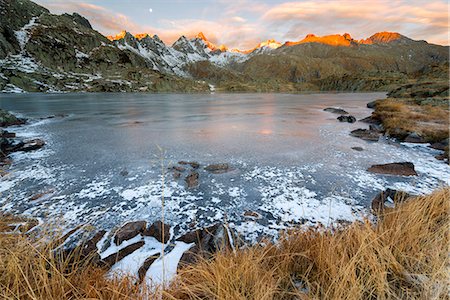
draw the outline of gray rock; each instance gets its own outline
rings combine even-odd
[[[405,201],[405,200],[411,196],[408,193],[391,189],[388,188],[387,190],[381,192],[375,196],[371,203],[371,206],[374,213],[376,215],[380,214],[382,212],[386,209],[386,205],[385,203],[387,200],[391,200],[394,204]]]
[[[334,108],[328,107],[330,108],[325,108],[324,111],[332,113],[344,115],[348,114],[348,112],[342,109],[338,108]]]
[[[415,170],[414,164],[410,162],[402,162],[398,163],[392,163],[376,165],[372,165],[368,170],[370,172],[374,173],[390,175],[403,176],[416,176],[418,175]]]
[[[186,176],[185,180],[187,184],[188,188],[192,188],[198,186],[199,182],[199,174],[196,172],[192,172],[187,176]]]
[[[179,161],[178,164],[183,165],[190,165],[193,169],[197,169],[201,166],[200,165],[198,162],[192,161],[193,162],[185,161]]]
[[[352,123],[356,122],[356,118],[353,116],[343,116],[343,115],[336,118],[341,122],[345,122]]]
[[[426,143],[425,139],[418,134],[419,133],[413,132],[406,137],[404,141],[410,143]]]
[[[364,140],[371,141],[378,141],[380,136],[380,134],[371,130],[365,129],[358,129],[351,131],[350,135],[356,137],[360,138]]]
[[[105,266],[109,268],[113,266],[114,264],[143,246],[144,246],[145,242],[144,241],[140,241],[133,244],[129,245],[115,253],[103,259],[102,262]]]
[[[146,224],[148,224],[144,221],[136,221],[134,222],[129,222],[124,225],[116,231],[114,238],[114,241],[116,245],[120,245],[123,241],[128,240],[142,233],[146,230]]]
[[[212,164],[205,167],[205,170],[214,173],[223,173],[228,171],[229,169],[229,165],[226,163],[222,163],[218,164]]]
[[[352,147],[351,149],[355,150],[356,151],[361,151],[365,150],[361,147]]]
[[[148,228],[143,232],[143,235],[147,236],[151,236],[157,239],[159,242],[166,243],[170,240],[170,225],[163,223],[160,221],[156,221]]]
[[[186,243],[194,243],[196,245],[182,255],[179,266],[182,266],[194,263],[199,257],[208,258],[214,253],[218,251],[232,249],[231,240],[236,240],[235,238],[229,236],[229,231],[233,236],[233,232],[226,229],[224,225],[216,224],[203,229],[199,229],[189,232],[177,239],[178,241],[182,241]]]
[[[374,100],[376,101],[372,101],[368,103],[367,104],[366,106],[368,107],[366,108],[375,109],[377,104],[379,100]]]
[[[437,150],[445,151],[445,150],[449,145],[449,138],[447,138],[443,140],[442,141],[431,144],[430,147]]]
[[[16,151],[20,151],[27,152],[40,149],[41,148],[45,145],[45,142],[43,140],[39,139],[31,139],[33,140],[24,141],[19,147],[14,150]]]
[[[369,130],[380,133],[383,133],[384,132],[384,128],[382,124],[370,124],[369,126]]]

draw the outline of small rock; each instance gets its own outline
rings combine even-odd
[[[358,121],[371,124],[381,124],[381,121],[377,118],[375,116],[371,115],[372,116],[369,116]]]
[[[342,109],[338,108],[334,108],[328,107],[330,108],[325,108],[324,111],[332,113],[344,115],[348,114],[348,112]]]
[[[156,254],[147,258],[144,262],[142,266],[138,269],[138,274],[139,282],[143,282],[144,279],[148,270],[155,260],[159,258],[160,257],[159,253],[157,254]]]
[[[436,156],[434,157],[438,160],[444,161],[449,160],[449,158],[447,154],[444,153]]]
[[[41,120],[49,119],[58,118],[64,118],[68,116],[67,114],[55,114],[57,115],[52,115],[45,117],[41,118]]]
[[[188,188],[192,188],[198,186],[199,182],[199,174],[196,172],[192,172],[187,176],[186,176],[185,180],[187,184]]]
[[[402,176],[415,176],[419,175],[415,172],[414,164],[410,162],[401,162],[399,163],[392,163],[376,165],[371,166],[368,170],[370,172],[374,173],[391,175]]]
[[[431,144],[430,147],[437,150],[445,151],[446,149],[449,145],[449,138],[443,140],[442,141]]]
[[[200,166],[201,165],[197,162],[180,161],[179,161],[178,164],[185,165],[189,165],[194,169],[198,169]]]
[[[53,190],[47,190],[49,191],[45,191],[40,193],[35,194],[29,198],[31,199],[29,200],[33,201],[37,200],[45,196],[54,192]]]
[[[236,240],[228,235],[228,231],[229,232],[233,233],[225,228],[226,225],[216,224],[209,227],[202,229],[198,229],[187,233],[181,237],[176,240],[178,241],[182,241],[186,243],[197,243],[192,248],[184,253],[180,260],[180,266],[192,263],[196,261],[198,257],[208,258],[214,253],[218,251],[232,248],[231,240]]]
[[[173,166],[168,168],[170,169],[168,170],[173,170],[179,172],[184,172],[186,169],[183,167],[177,166]]]
[[[0,129],[0,138],[15,138],[16,136],[16,134],[11,132],[5,131],[7,130]]]
[[[243,215],[246,217],[248,217],[252,219],[260,219],[263,217],[260,214],[254,211],[248,211],[250,210],[246,211],[245,211]]]
[[[365,150],[361,147],[352,147],[350,148],[356,151],[361,151]]]
[[[383,133],[384,132],[384,128],[382,124],[370,124],[369,126],[369,130],[372,131],[380,133]]]
[[[170,225],[165,224],[160,221],[156,221],[147,229],[143,232],[143,235],[147,236],[151,236],[157,239],[159,242],[166,243],[170,240]]]
[[[346,116],[342,115],[337,118],[340,122],[345,122],[352,123],[356,122],[356,118],[353,116]]]
[[[16,151],[20,151],[27,152],[40,149],[41,148],[45,145],[45,142],[43,140],[39,139],[34,139],[26,141],[25,141],[19,145],[17,149],[14,150]]]
[[[103,237],[106,233],[106,231],[104,230],[100,230],[91,237],[93,238],[91,238],[84,243],[82,250],[82,254],[85,256],[91,255],[93,253],[97,252],[97,244]]]
[[[378,141],[380,136],[379,133],[375,132],[371,130],[365,129],[357,129],[352,131],[351,131],[350,135],[356,137],[360,138],[364,140],[371,141]]]
[[[212,164],[205,167],[205,170],[214,173],[224,173],[228,171],[229,169],[229,165],[226,163],[222,163],[218,164]]]
[[[111,267],[117,262],[121,260],[125,257],[132,253],[143,246],[144,246],[145,242],[144,241],[140,241],[133,244],[129,245],[115,253],[103,259],[102,261],[104,265],[110,268]]]
[[[124,177],[128,176],[129,174],[129,172],[125,169],[123,169],[119,174]]]
[[[408,193],[391,189],[388,188],[388,189],[376,195],[374,199],[373,199],[371,203],[372,209],[375,215],[377,215],[381,212],[385,210],[386,208],[385,202],[389,199],[395,204],[404,201],[411,196]]]
[[[372,101],[368,103],[367,102],[367,106],[366,104],[367,108],[374,109],[379,101],[380,100],[374,100],[376,101]]]
[[[144,221],[136,221],[134,222],[129,222],[124,225],[116,231],[114,238],[114,241],[116,245],[120,245],[123,241],[128,240],[136,236],[141,233],[143,233],[146,229],[146,224],[148,224]]]
[[[406,137],[404,141],[410,143],[426,143],[426,142],[423,137],[421,137],[418,133],[414,132],[413,132]]]

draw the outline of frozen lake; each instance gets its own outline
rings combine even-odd
[[[372,198],[377,192],[388,187],[392,187],[414,193],[428,193],[450,179],[450,167],[433,158],[439,152],[423,146],[403,145],[384,139],[377,143],[367,142],[350,136],[349,131],[358,128],[368,128],[367,124],[359,122],[352,124],[337,122],[337,115],[322,111],[327,107],[342,107],[359,120],[371,114],[365,103],[385,97],[384,93],[342,93],[338,94],[42,94],[0,95],[0,107],[31,119],[31,125],[7,129],[17,133],[19,137],[42,137],[47,143],[44,148],[32,153],[12,155],[14,162],[0,182],[0,210],[65,221],[70,226],[87,223],[106,229],[128,220],[146,220],[150,222],[160,219],[162,195],[165,200],[166,222],[175,226],[175,233],[181,233],[193,226],[204,226],[223,220],[251,239],[262,233],[275,235],[279,229],[298,224],[326,224],[339,220],[352,220],[366,213]],[[365,171],[370,165],[411,160],[416,166],[418,177],[397,177],[372,174]],[[188,189],[183,178],[189,174],[189,167],[177,180],[168,168],[181,160],[200,162],[199,187]],[[230,163],[232,171],[222,174],[212,174],[202,169],[209,163]],[[245,211],[256,211],[263,217],[254,221],[243,215]],[[46,116],[61,114],[67,116],[41,120]],[[37,200],[30,199],[38,193],[46,194]],[[357,146],[365,149],[360,152],[350,149]]]

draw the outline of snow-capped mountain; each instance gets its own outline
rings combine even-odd
[[[207,40],[203,33],[199,33],[196,37],[189,39],[183,35],[170,46],[166,45],[156,34],[152,37],[149,35],[138,35],[134,36],[128,32],[124,31],[117,35],[108,37],[111,40],[121,49],[127,49],[138,54],[150,62],[155,70],[172,73],[184,77],[189,77],[189,75],[185,70],[185,66],[191,63],[202,61],[209,61],[214,64],[220,66],[225,66],[232,63],[242,62],[248,59],[252,54],[235,51],[230,51],[223,45],[217,46]]]

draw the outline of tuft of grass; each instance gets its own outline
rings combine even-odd
[[[28,234],[0,234],[0,299],[7,299],[256,299],[443,299],[447,298],[448,266],[448,237],[450,188],[445,187],[430,195],[413,198],[397,205],[394,209],[387,210],[374,222],[367,220],[356,222],[346,226],[331,228],[294,229],[284,232],[277,243],[266,242],[236,251],[223,251],[216,254],[210,259],[200,259],[197,264],[182,268],[172,284],[156,290],[136,283],[135,277],[108,277],[106,270],[93,265],[89,258],[83,258],[75,252],[68,256],[57,255],[52,251],[53,245],[42,238]]]
[[[405,138],[410,133],[415,132],[422,136],[428,142],[438,142],[443,140],[449,136],[449,119],[448,100],[442,100],[442,105],[420,104],[413,100],[397,99],[386,99],[378,102],[374,114],[375,117],[382,121],[383,126],[388,134],[401,139]]]

